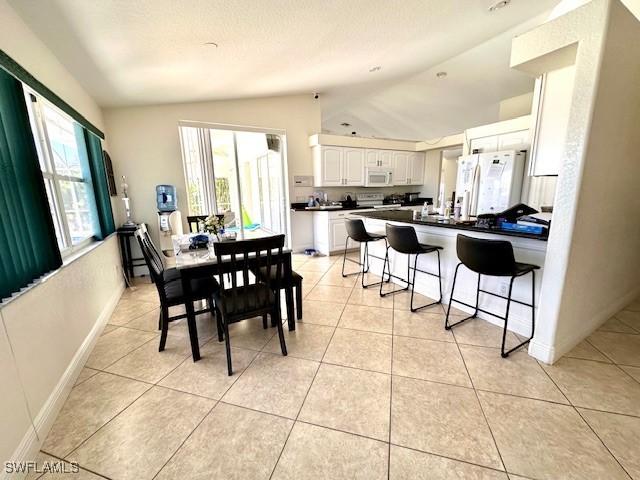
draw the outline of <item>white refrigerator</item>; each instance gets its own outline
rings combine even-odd
[[[459,157],[456,187],[456,199],[463,198],[465,192],[469,192],[470,202],[469,215],[477,215],[487,213],[498,213],[520,202],[526,158],[526,153],[511,150],[497,152],[476,154]]]

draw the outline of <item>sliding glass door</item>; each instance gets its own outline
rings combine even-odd
[[[224,214],[226,229],[248,232],[261,231],[272,234],[287,234],[285,175],[285,161],[283,153],[284,135],[264,132],[232,130],[181,125],[180,132],[190,215]]]

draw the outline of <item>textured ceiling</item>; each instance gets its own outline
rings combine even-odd
[[[340,122],[353,123],[360,134],[402,138],[426,138],[454,132],[497,116],[497,101],[531,89],[531,81],[507,67],[512,30],[556,5],[558,0],[514,0],[505,8],[490,13],[487,8],[496,0],[185,0],[7,0],[102,107],[239,98],[321,92],[324,129],[338,131]],[[450,75],[442,82],[435,83],[434,72],[446,68]],[[368,71],[377,64],[383,68],[373,74]],[[218,47],[204,45],[216,41]]]

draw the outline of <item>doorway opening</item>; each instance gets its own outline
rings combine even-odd
[[[242,232],[262,231],[268,234],[284,234],[288,237],[286,170],[286,137],[284,132],[249,129],[225,126],[188,123],[179,124],[180,137],[188,199],[189,215],[224,215],[225,230]]]

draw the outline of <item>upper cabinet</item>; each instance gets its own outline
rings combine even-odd
[[[537,81],[538,91],[537,96],[534,100],[534,112],[536,119],[530,174],[534,176],[550,176],[559,174],[564,152],[564,146],[566,139],[568,122],[574,86],[575,65],[571,65],[560,69],[551,71],[544,75],[542,79]]]
[[[390,150],[318,145],[312,146],[314,165],[314,186],[365,186],[365,179],[366,169],[385,169],[393,171],[393,185],[422,185],[424,181],[424,170],[425,154],[421,152],[400,151]]]
[[[313,153],[314,167],[314,186],[360,186],[364,185],[364,175],[365,153],[364,149],[327,146],[317,146],[312,149]]]
[[[393,161],[394,183],[396,185],[420,185],[424,184],[424,172],[425,154],[422,152],[393,152]]]

